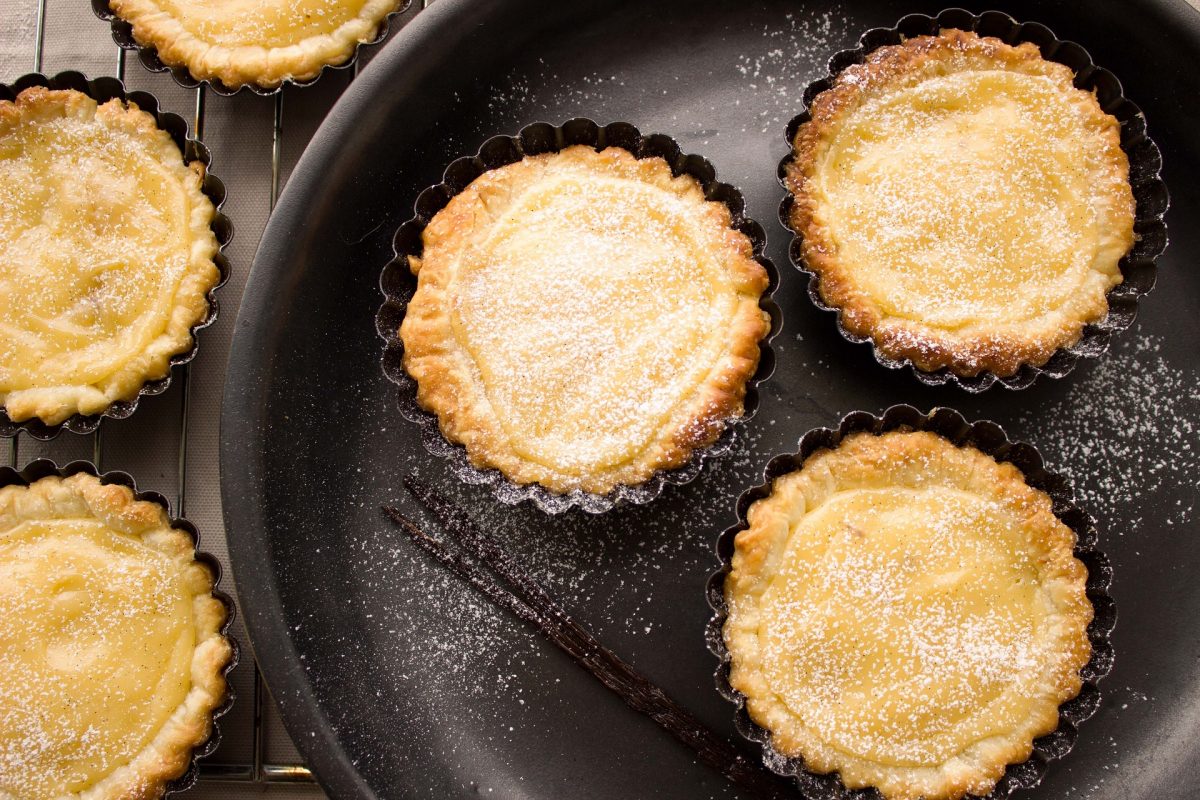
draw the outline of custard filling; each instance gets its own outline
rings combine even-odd
[[[290,46],[309,38],[333,33],[345,24],[357,21],[369,0],[208,0],[202,3],[195,0],[159,0],[159,4],[165,13],[178,20],[181,28],[203,42],[224,47],[258,46],[270,48]]]
[[[82,791],[130,761],[147,746],[186,697],[191,685],[191,660],[196,643],[191,592],[180,563],[147,546],[140,538],[117,532],[95,519],[55,520],[48,522],[26,521],[0,533],[0,794],[31,800],[44,800]]]
[[[1002,70],[964,70],[936,76],[869,95],[841,121],[814,173],[813,192],[840,257],[854,264],[853,284],[887,315],[950,331],[1038,319],[1066,305],[1081,291],[1121,281],[1117,262],[1127,244],[1103,227],[1114,214],[1094,192],[1099,152],[1079,145],[1096,137],[1076,107],[1064,102],[1061,88],[1049,77]]]
[[[98,414],[119,400],[130,400],[146,382],[167,375],[171,357],[186,350],[191,342],[191,328],[202,320],[209,308],[206,294],[221,277],[213,259],[219,247],[211,227],[215,209],[203,193],[201,173],[185,162],[177,145],[149,114],[116,98],[101,105],[81,92],[33,87],[22,92],[15,102],[0,101],[0,309],[0,402],[13,421],[35,417],[52,426],[75,414]]]
[[[632,460],[651,444],[671,415],[717,362],[726,346],[724,338],[739,301],[728,272],[693,231],[689,207],[675,196],[645,183],[616,177],[548,175],[522,193],[499,223],[460,257],[451,291],[455,297],[451,320],[455,335],[474,362],[489,403],[514,452],[563,474],[582,475]]]
[[[936,766],[967,750],[972,744],[1020,725],[1029,714],[1029,699],[1019,688],[1051,654],[1038,628],[1056,609],[1038,589],[1037,566],[1025,551],[1022,520],[996,502],[949,487],[890,488],[839,491],[800,519],[788,540],[777,573],[762,596],[760,636],[765,680],[790,710],[832,748],[886,765]]]

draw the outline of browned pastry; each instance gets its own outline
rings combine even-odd
[[[214,3],[201,0],[110,0],[110,8],[116,15],[130,23],[135,41],[142,45],[153,46],[164,65],[185,67],[198,81],[216,79],[232,89],[247,85],[273,89],[286,80],[303,81],[314,79],[325,65],[340,65],[351,58],[359,44],[374,40],[385,17],[402,6],[404,0],[223,0]]]
[[[49,476],[30,485],[0,488],[0,798],[7,800],[149,800],[163,796],[167,783],[185,773],[195,748],[210,736],[213,712],[226,698],[225,671],[233,652],[221,629],[226,619],[226,607],[212,595],[213,577],[209,569],[194,559],[194,543],[186,533],[171,527],[162,506],[134,498],[130,490],[81,473],[65,479]]]
[[[1123,280],[1117,264],[1133,245],[1134,204],[1117,120],[1103,111],[1093,94],[1075,88],[1070,68],[1043,59],[1033,44],[1015,46],[955,29],[874,50],[864,63],[848,67],[811,104],[811,120],[800,127],[785,180],[795,198],[789,224],[802,237],[805,265],[819,276],[822,300],[841,311],[842,325],[853,334],[871,338],[880,352],[930,372],[945,367],[964,377],[990,371],[1003,377],[1014,373],[1024,364],[1042,366],[1057,349],[1077,343],[1086,324],[1105,317],[1107,291]]]
[[[742,415],[746,384],[758,364],[760,340],[769,332],[769,317],[757,304],[769,281],[765,271],[753,258],[751,240],[733,228],[727,206],[706,199],[698,182],[689,175],[674,176],[662,158],[639,159],[624,149],[574,146],[486,172],[453,198],[424,229],[422,257],[410,260],[419,285],[401,324],[405,368],[418,384],[418,402],[437,415],[446,438],[464,445],[474,466],[497,468],[514,483],[538,483],[554,492],[606,493],[619,485],[637,485],[657,471],[685,464],[694,450],[712,443],[728,420]]]
[[[168,375],[171,357],[192,348],[191,329],[209,313],[207,294],[221,277],[213,259],[219,247],[211,225],[216,210],[202,189],[203,165],[187,163],[169,133],[157,127],[154,116],[116,98],[100,105],[82,92],[34,87],[21,92],[15,102],[0,101],[0,308],[0,404],[14,422],[35,417],[52,426],[75,414],[99,414],[116,401],[133,399],[145,383]]]
[[[807,458],[801,469],[776,479],[769,494],[748,509],[748,527],[737,535],[731,570],[724,585],[728,614],[722,635],[732,658],[729,683],[745,696],[749,717],[770,732],[770,747],[785,756],[802,757],[806,768],[821,773],[837,771],[848,788],[876,787],[887,800],[955,800],[967,794],[987,795],[1009,764],[1029,758],[1033,741],[1057,728],[1059,705],[1080,693],[1080,672],[1092,653],[1087,631],[1094,611],[1085,593],[1086,567],[1074,557],[1075,534],[1053,514],[1051,498],[1028,485],[1018,468],[928,432],[893,432],[878,436],[861,432]]]

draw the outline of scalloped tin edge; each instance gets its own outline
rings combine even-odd
[[[793,197],[789,190],[779,207],[779,220],[793,236],[788,251],[793,266],[809,276],[808,297],[818,309],[836,314],[838,332],[846,341],[870,346],[876,361],[889,369],[910,369],[918,381],[931,387],[952,383],[971,393],[980,393],[997,384],[1012,390],[1026,389],[1041,375],[1060,379],[1071,372],[1081,358],[1098,358],[1108,350],[1111,336],[1130,327],[1136,317],[1138,300],[1153,289],[1156,277],[1156,260],[1168,245],[1164,216],[1169,205],[1169,194],[1161,176],[1162,157],[1159,148],[1148,135],[1145,117],[1138,106],[1126,98],[1119,80],[1109,71],[1096,65],[1087,50],[1077,43],[1058,38],[1048,27],[1036,22],[1019,23],[1005,12],[989,11],[976,14],[960,8],[947,8],[933,17],[914,13],[901,18],[893,28],[875,28],[863,33],[856,48],[840,51],[829,59],[827,75],[809,84],[803,94],[803,110],[789,122],[786,131],[789,152],[777,167],[778,182],[787,190],[786,173],[794,158],[793,142],[799,126],[808,121],[812,99],[831,86],[837,74],[852,64],[862,63],[871,51],[920,35],[930,35],[947,28],[970,30],[984,36],[994,36],[1009,44],[1034,43],[1045,59],[1064,64],[1076,73],[1075,87],[1095,92],[1103,110],[1117,118],[1121,127],[1121,146],[1130,161],[1130,183],[1136,202],[1134,247],[1119,262],[1124,281],[1107,292],[1109,311],[1103,319],[1086,325],[1078,343],[1057,350],[1042,367],[1024,364],[1011,376],[1000,376],[987,370],[974,376],[959,376],[946,367],[932,372],[922,370],[908,359],[895,359],[882,354],[869,336],[859,336],[845,329],[841,310],[826,304],[820,294],[820,276],[808,268],[803,257],[801,236],[791,227],[790,215]]]
[[[728,683],[731,658],[722,633],[728,614],[724,593],[724,581],[730,570],[736,535],[748,527],[747,512],[752,504],[770,494],[775,478],[798,469],[816,451],[835,448],[849,433],[866,432],[876,435],[895,430],[922,430],[939,434],[958,446],[969,445],[1001,462],[1011,463],[1021,471],[1029,485],[1051,497],[1054,515],[1077,535],[1074,556],[1087,566],[1086,594],[1096,614],[1087,630],[1093,653],[1080,672],[1084,682],[1079,694],[1059,706],[1059,727],[1034,741],[1033,754],[1024,762],[1009,764],[987,800],[1002,800],[1018,789],[1034,787],[1041,781],[1050,762],[1065,757],[1074,746],[1078,727],[1099,708],[1100,694],[1096,685],[1113,668],[1114,654],[1109,638],[1116,623],[1116,606],[1110,594],[1112,570],[1109,560],[1097,547],[1098,533],[1093,519],[1075,503],[1073,490],[1064,476],[1047,469],[1039,452],[1030,444],[1011,440],[999,424],[985,420],[970,422],[952,408],[936,407],[926,414],[909,405],[893,405],[878,416],[861,410],[844,415],[836,428],[816,428],[801,436],[796,453],[774,456],[764,471],[764,482],[744,492],[736,502],[737,523],[721,533],[714,547],[719,565],[706,582],[706,599],[713,613],[705,629],[707,647],[720,661],[714,677],[718,693],[736,706],[735,726],[742,736],[762,746],[764,764],[777,774],[794,779],[806,797],[824,800],[879,800],[876,789],[848,790],[836,773],[822,774],[806,771],[802,758],[785,756],[772,749],[770,732],[749,719],[744,696]]]
[[[776,266],[765,256],[766,234],[760,224],[744,215],[744,198],[737,188],[717,181],[714,166],[700,155],[685,154],[674,139],[662,133],[644,135],[630,123],[614,122],[602,127],[590,119],[576,118],[557,126],[543,122],[527,125],[516,136],[497,135],[482,144],[476,155],[456,159],[446,168],[442,182],[421,191],[414,204],[414,216],[399,227],[393,239],[394,258],[383,269],[379,284],[385,300],[376,316],[376,332],[386,343],[381,365],[387,378],[399,386],[399,405],[402,416],[420,426],[423,445],[431,453],[448,460],[455,475],[466,484],[488,485],[497,499],[510,506],[529,500],[545,513],[555,515],[576,507],[593,514],[607,512],[619,503],[646,504],[659,496],[666,484],[684,485],[698,476],[706,460],[725,453],[733,446],[738,424],[753,418],[759,403],[757,386],[772,375],[776,361],[771,343],[782,327],[782,312],[772,297],[781,280]],[[662,157],[676,175],[687,173],[701,183],[706,199],[721,202],[730,210],[733,226],[751,240],[755,260],[766,270],[770,281],[758,305],[771,316],[770,332],[759,342],[759,366],[747,382],[743,415],[728,421],[723,432],[711,446],[694,451],[688,463],[674,470],[658,470],[646,481],[635,486],[620,486],[604,496],[577,491],[558,495],[537,484],[518,485],[508,480],[497,469],[480,469],[470,464],[464,446],[447,441],[440,432],[437,416],[421,408],[416,401],[416,384],[403,369],[399,326],[417,284],[408,267],[408,256],[421,253],[421,233],[433,217],[474,179],[489,170],[519,161],[527,155],[555,152],[580,143],[600,149],[613,145],[627,150],[639,158]]]
[[[225,697],[212,713],[212,726],[208,738],[194,748],[187,769],[180,775],[167,783],[163,796],[170,796],[193,788],[199,777],[198,762],[215,752],[221,741],[219,720],[230,711],[237,697],[228,675],[239,665],[241,649],[239,641],[229,633],[237,614],[237,608],[231,596],[219,588],[223,570],[217,558],[210,553],[200,550],[200,536],[194,525],[186,519],[172,516],[169,502],[159,492],[139,490],[132,476],[122,471],[110,471],[102,473],[91,462],[80,460],[71,462],[61,467],[50,459],[36,459],[19,471],[11,467],[0,467],[0,488],[12,485],[27,486],[45,477],[54,476],[64,478],[82,472],[99,478],[102,484],[117,484],[130,488],[136,500],[155,503],[166,511],[171,528],[184,531],[193,541],[194,558],[209,568],[213,576],[212,596],[222,603],[226,610],[226,617],[219,632],[231,645],[231,658],[222,671],[226,686]]]
[[[145,382],[131,400],[115,402],[98,415],[75,414],[57,425],[47,425],[35,417],[14,423],[0,406],[0,437],[10,438],[23,431],[37,440],[52,440],[65,429],[79,435],[95,432],[103,418],[124,419],[133,414],[142,396],[162,394],[170,386],[173,368],[189,363],[196,357],[199,347],[197,332],[213,323],[220,312],[216,292],[229,280],[230,268],[225,251],[234,234],[232,222],[221,210],[228,195],[224,183],[211,172],[212,153],[204,143],[189,136],[189,125],[181,115],[162,110],[158,97],[143,91],[129,91],[119,79],[103,76],[89,81],[80,71],[65,71],[51,77],[31,72],[8,84],[0,83],[0,100],[13,100],[21,91],[34,86],[56,89],[74,89],[101,103],[114,98],[133,103],[153,116],[158,127],[171,135],[187,163],[199,162],[204,168],[202,190],[214,205],[214,216],[210,226],[218,242],[218,250],[213,259],[220,273],[217,281],[206,295],[209,310],[190,330],[192,346],[170,358],[170,368],[164,377]]]
[[[99,20],[109,22],[113,41],[124,50],[137,52],[139,61],[147,70],[157,73],[168,72],[177,84],[186,89],[194,89],[204,85],[220,96],[232,96],[245,89],[260,96],[272,96],[282,91],[285,86],[305,87],[314,84],[329,71],[349,69],[355,65],[363,48],[379,44],[388,38],[393,18],[409,10],[413,0],[402,0],[397,8],[385,15],[377,27],[376,34],[368,41],[359,41],[348,60],[337,64],[324,64],[313,78],[301,81],[286,78],[278,86],[265,87],[252,84],[230,87],[215,79],[200,80],[193,77],[185,65],[169,66],[159,58],[157,50],[153,45],[142,45],[135,40],[130,24],[110,9],[109,0],[91,0],[92,11]]]

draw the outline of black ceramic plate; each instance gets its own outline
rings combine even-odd
[[[774,170],[785,151],[784,128],[830,55],[907,13],[940,11],[930,2],[826,2],[438,0],[379,54],[330,115],[293,174],[262,242],[238,321],[224,406],[222,464],[223,494],[236,577],[253,646],[291,733],[331,794],[339,798],[730,798],[735,792],[652,723],[634,713],[535,634],[484,603],[417,553],[377,512],[388,501],[418,513],[399,484],[408,471],[447,488],[615,650],[636,664],[709,724],[735,739],[732,709],[713,688],[714,660],[705,647],[705,579],[714,567],[714,539],[734,519],[734,501],[776,453],[793,452],[800,435],[853,409],[880,410],[895,403],[954,406],[970,418],[990,417],[1039,447],[1051,467],[1069,474],[1100,525],[1100,545],[1112,558],[1121,620],[1113,636],[1117,668],[1102,685],[1103,705],[1067,758],[1054,764],[1031,798],[1191,798],[1196,784],[1200,600],[1197,483],[1200,472],[1200,271],[1200,135],[1194,111],[1200,92],[1200,15],[1179,0],[1005,3],[1003,9],[1081,43],[1120,78],[1162,148],[1173,204],[1167,219],[1173,242],[1159,264],[1158,289],[1142,302],[1138,324],[1116,337],[1111,353],[1062,379],[980,396],[922,386],[906,373],[887,370],[837,335],[833,320],[808,304],[805,277],[788,266],[786,232],[773,220],[782,195]],[[645,506],[549,518],[531,506],[501,507],[484,487],[462,487],[420,444],[419,430],[397,413],[394,388],[380,372],[374,317],[392,233],[409,216],[417,190],[439,181],[445,164],[496,134],[576,116],[632,121],[645,130],[663,131],[712,161],[720,178],[745,192],[748,215],[768,224],[768,254],[780,268],[784,329],[776,340],[777,370],[761,389],[761,409],[731,453],[710,463],[699,478]]]

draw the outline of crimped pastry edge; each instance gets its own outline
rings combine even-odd
[[[737,502],[738,523],[724,531],[715,544],[720,567],[709,576],[706,599],[714,612],[705,631],[708,647],[720,661],[715,676],[717,691],[737,707],[735,722],[739,733],[762,746],[764,764],[778,774],[793,778],[806,796],[819,800],[878,800],[879,794],[873,788],[849,788],[838,773],[812,771],[801,757],[787,755],[774,748],[772,734],[749,717],[746,696],[730,685],[731,656],[722,633],[729,613],[724,590],[735,548],[735,537],[748,527],[747,513],[753,504],[769,495],[775,479],[797,470],[813,453],[837,447],[844,438],[858,433],[880,434],[890,431],[931,431],[959,446],[970,446],[1000,462],[1008,462],[1023,475],[1027,485],[1050,496],[1054,515],[1077,535],[1072,555],[1087,567],[1086,595],[1095,615],[1086,631],[1092,655],[1079,674],[1083,681],[1078,695],[1057,707],[1057,728],[1033,741],[1032,751],[1025,760],[1008,764],[987,797],[992,800],[1009,797],[1015,790],[1037,785],[1051,761],[1066,756],[1077,738],[1077,726],[1094,714],[1101,699],[1095,684],[1112,670],[1114,655],[1108,640],[1116,621],[1115,605],[1108,593],[1112,572],[1107,558],[1096,547],[1097,531],[1091,518],[1074,504],[1072,489],[1063,477],[1046,469],[1038,452],[1027,443],[1010,441],[1001,426],[989,421],[969,423],[956,411],[941,406],[925,414],[906,404],[891,407],[878,416],[860,410],[846,415],[836,428],[816,428],[803,435],[796,453],[774,457],[765,470],[766,482],[744,492]]]
[[[168,133],[186,162],[199,177],[201,190],[214,208],[209,227],[216,239],[217,249],[211,259],[219,272],[218,277],[205,293],[206,311],[189,329],[189,347],[168,356],[169,367],[181,366],[193,360],[198,351],[197,331],[212,324],[218,315],[219,308],[215,295],[228,278],[229,264],[224,251],[233,237],[233,226],[221,209],[226,198],[225,185],[210,171],[211,155],[206,145],[188,136],[188,125],[180,116],[162,110],[156,96],[142,91],[127,91],[123,82],[111,77],[101,77],[91,80],[77,71],[66,71],[50,77],[37,73],[25,74],[11,84],[0,84],[0,99],[14,100],[23,91],[36,87],[51,90],[72,90],[86,95],[101,104],[113,99],[135,104],[139,110],[153,117],[158,128]],[[172,372],[168,369],[162,377],[145,380],[129,398],[115,400],[98,414],[74,413],[58,424],[48,424],[35,415],[19,421],[11,419],[0,402],[0,437],[11,437],[22,431],[38,440],[51,440],[64,430],[84,434],[94,432],[104,417],[123,419],[135,412],[142,396],[162,394],[171,384]]]
[[[239,644],[229,633],[236,611],[232,598],[218,588],[222,571],[216,558],[198,549],[199,535],[189,521],[170,517],[167,500],[155,492],[139,491],[130,475],[120,472],[100,473],[93,464],[80,460],[60,467],[47,459],[38,459],[19,471],[9,467],[0,468],[0,528],[31,518],[42,518],[55,501],[68,507],[68,513],[86,512],[125,532],[153,536],[152,547],[196,570],[192,578],[208,585],[206,591],[196,593],[194,608],[198,641],[191,665],[192,688],[156,738],[132,761],[82,792],[63,795],[88,800],[154,800],[192,788],[199,776],[197,761],[215,751],[221,738],[217,720],[229,711],[235,698],[227,677],[239,661]]]
[[[1046,77],[1067,88],[1067,102],[1076,107],[1103,148],[1104,177],[1093,184],[1098,191],[1112,190],[1114,206],[1128,206],[1127,229],[1117,235],[1127,254],[1133,243],[1133,197],[1128,185],[1128,161],[1120,146],[1118,122],[1100,108],[1093,95],[1071,87],[1073,75],[1066,66],[1042,59],[1036,47],[1028,42],[1013,47],[998,39],[956,29],[943,29],[938,35],[916,37],[872,51],[861,65],[853,65],[839,74],[831,88],[816,96],[810,107],[811,121],[801,125],[794,142],[795,157],[787,169],[787,182],[795,198],[790,219],[792,229],[802,237],[805,264],[821,277],[819,291],[825,304],[841,309],[843,326],[854,335],[870,337],[885,357],[909,361],[926,373],[945,368],[967,378],[988,371],[1002,377],[1012,376],[1024,363],[1040,367],[1059,349],[1078,342],[1085,325],[1102,318],[1108,309],[1105,294],[1116,283],[1106,282],[1105,290],[1078,297],[1080,307],[1064,310],[1062,318],[1053,321],[1049,312],[1037,320],[1029,320],[1018,330],[961,338],[915,322],[886,315],[855,286],[854,269],[839,259],[830,233],[821,221],[818,204],[805,188],[813,176],[821,150],[838,129],[844,114],[851,112],[865,94],[934,62],[962,55],[979,58],[1013,71]]]
[[[772,297],[779,280],[774,265],[764,256],[765,234],[758,224],[744,216],[742,195],[734,187],[716,181],[714,168],[700,156],[684,154],[674,140],[662,134],[643,135],[629,123],[615,122],[601,127],[590,119],[578,118],[556,126],[548,123],[531,123],[514,136],[497,135],[484,143],[476,156],[460,158],[448,165],[442,182],[423,191],[415,203],[416,216],[400,226],[394,238],[395,258],[383,269],[380,284],[385,300],[376,317],[377,333],[386,342],[382,363],[385,375],[400,387],[399,395],[401,415],[421,426],[423,444],[429,452],[449,459],[452,470],[466,483],[487,485],[497,499],[509,505],[529,501],[548,514],[558,514],[577,507],[588,513],[604,513],[620,503],[646,504],[659,495],[666,484],[684,484],[697,477],[706,459],[729,450],[738,427],[734,423],[749,420],[758,408],[757,384],[769,377],[774,367],[774,355],[769,342],[782,326],[782,314]],[[636,485],[621,484],[604,494],[574,490],[558,494],[537,483],[516,484],[495,468],[479,468],[471,463],[463,446],[446,439],[441,433],[438,417],[416,402],[417,385],[402,363],[404,351],[398,332],[415,289],[409,258],[423,253],[422,234],[432,218],[472,181],[488,171],[520,161],[524,156],[555,152],[580,143],[599,150],[613,145],[642,158],[656,156],[669,163],[673,175],[687,174],[698,180],[706,197],[727,207],[734,228],[751,241],[751,256],[766,273],[768,282],[757,304],[770,324],[765,336],[757,341],[757,368],[746,382],[741,417],[726,420],[713,443],[692,450],[690,458],[678,468],[655,470],[646,481]]]
[[[219,95],[232,95],[244,89],[263,96],[277,94],[286,85],[308,86],[315,82],[329,69],[342,69],[352,66],[357,60],[360,47],[378,44],[388,36],[391,19],[408,8],[412,0],[370,0],[371,14],[363,14],[341,27],[342,36],[313,37],[285,48],[244,47],[228,48],[209,46],[182,28],[177,21],[158,9],[152,0],[92,0],[93,13],[100,19],[110,22],[113,40],[123,49],[136,50],[143,65],[153,72],[169,72],[177,83],[186,89],[206,85]],[[374,7],[391,2],[391,8],[376,14]],[[373,25],[366,28],[371,16],[376,17]]]
[[[399,334],[405,347],[404,366],[418,383],[417,402],[438,416],[442,432],[448,440],[465,445],[470,461],[478,468],[497,468],[513,483],[537,483],[558,494],[578,489],[588,494],[606,494],[618,485],[642,483],[657,470],[682,466],[694,451],[715,441],[726,420],[741,416],[745,384],[758,365],[758,342],[769,332],[770,320],[757,304],[768,283],[766,272],[753,260],[751,241],[733,228],[727,207],[705,201],[699,183],[689,176],[671,177],[669,165],[661,159],[639,159],[623,148],[609,147],[599,152],[584,145],[575,145],[551,154],[541,154],[485,173],[470,184],[433,218],[423,235],[425,257],[410,257],[410,267],[418,279],[418,288],[407,309]],[[638,180],[694,204],[696,217],[724,234],[722,260],[740,297],[728,333],[727,351],[672,419],[668,429],[632,460],[615,469],[576,478],[528,461],[513,451],[491,414],[483,392],[471,371],[463,369],[452,337],[446,290],[458,261],[454,254],[470,244],[479,223],[504,216],[504,210],[483,199],[490,187],[532,176],[550,161],[578,164],[585,170],[602,167],[620,172],[625,179]]]
[[[789,250],[792,265],[809,275],[808,296],[816,308],[835,314],[840,335],[849,342],[870,345],[876,362],[890,369],[910,369],[917,381],[934,387],[950,383],[975,394],[998,384],[1013,390],[1025,389],[1042,375],[1058,379],[1070,373],[1082,358],[1097,358],[1106,352],[1112,335],[1129,327],[1136,317],[1139,299],[1153,288],[1156,277],[1156,260],[1168,243],[1163,217],[1169,205],[1169,194],[1160,176],[1162,160],[1158,147],[1146,134],[1146,121],[1140,109],[1125,97],[1120,83],[1109,71],[1095,65],[1086,50],[1074,42],[1059,39],[1051,30],[1036,22],[1019,23],[1004,12],[988,11],[976,14],[961,8],[948,8],[933,16],[918,13],[906,15],[890,28],[875,28],[863,33],[856,48],[839,52],[830,58],[827,76],[810,83],[803,94],[806,107],[820,93],[832,87],[838,74],[850,66],[864,63],[872,52],[882,47],[898,45],[910,38],[936,34],[945,29],[962,29],[997,38],[1012,46],[1028,42],[1039,48],[1044,59],[1065,65],[1074,71],[1078,87],[1095,93],[1104,111],[1119,119],[1121,145],[1130,163],[1130,181],[1136,203],[1134,248],[1118,264],[1124,281],[1107,293],[1108,314],[1084,326],[1077,343],[1053,350],[1048,360],[1039,367],[1023,362],[1014,373],[1005,376],[985,369],[972,376],[960,375],[946,367],[932,371],[922,369],[910,359],[892,357],[877,347],[870,337],[848,330],[841,308],[824,303],[821,290],[821,275],[805,263],[804,244],[792,221],[793,197],[789,180],[795,158],[792,146],[800,126],[811,119],[808,109],[802,110],[787,126],[788,153],[780,163],[777,173],[781,185],[788,191],[779,208],[780,223],[794,234]]]

